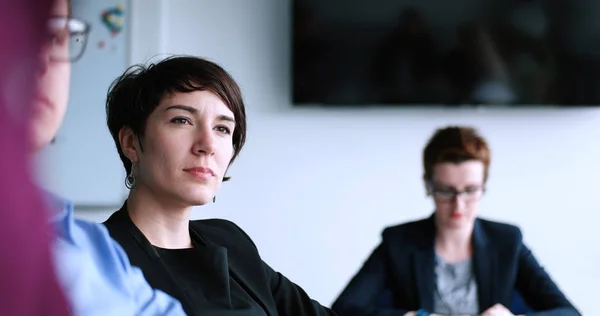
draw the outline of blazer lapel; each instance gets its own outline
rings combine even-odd
[[[413,262],[415,269],[415,274],[420,302],[420,307],[431,312],[433,309],[433,294],[435,290],[435,284],[434,265],[435,259],[433,247],[429,249],[420,249],[414,253]]]
[[[404,269],[408,260],[411,265],[411,270],[409,274],[414,275],[415,284],[414,287],[409,289],[412,301],[418,302],[418,307],[427,310],[432,311],[434,306],[433,300],[435,288],[435,275],[434,271],[435,257],[434,247],[435,231],[435,226],[433,216],[413,228],[411,232],[406,232],[401,235],[394,236],[390,236],[390,245],[407,245],[415,243],[412,249],[404,247],[393,247],[390,254],[394,263],[391,265]]]
[[[116,212],[104,223],[108,228],[113,238],[118,241],[125,250],[130,260],[132,265],[139,267],[144,273],[144,275],[153,288],[159,289],[175,297],[178,297],[185,310],[191,310],[192,303],[173,278],[155,249],[143,234],[131,220],[127,211],[126,201],[122,208]]]
[[[243,262],[236,261],[228,252],[228,261],[230,277],[234,278],[237,283],[266,311],[268,315],[277,315],[277,311],[272,303],[268,304],[273,301],[271,297],[267,297],[266,295],[271,293],[266,293],[258,288],[258,283],[254,282],[247,282],[247,280],[253,276],[244,275],[244,271],[248,270],[248,265]],[[192,223],[191,228],[191,233],[197,238],[207,245],[210,246],[223,246],[217,244],[210,240],[207,236],[202,234],[201,229]],[[255,276],[264,274],[264,271],[255,271]],[[242,268],[244,265],[245,269]]]
[[[478,220],[475,221],[473,236],[473,248],[474,270],[475,276],[477,283],[479,308],[483,311],[489,308],[494,304],[495,291],[494,284],[498,284],[495,280],[497,274],[496,267],[498,258],[498,254],[493,247],[489,247],[489,242],[487,237]]]

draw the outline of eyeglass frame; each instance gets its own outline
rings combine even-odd
[[[436,200],[443,202],[448,202],[453,201],[460,197],[463,201],[467,201],[469,202],[473,201],[478,200],[482,197],[486,190],[485,185],[478,185],[473,192],[468,189],[464,190],[456,190],[455,188],[451,188],[446,190],[441,190],[437,188],[433,181],[427,181],[428,193]],[[448,193],[448,196],[440,196],[441,191],[447,191],[442,193]],[[471,194],[476,194],[476,193],[480,195],[470,197],[467,195]]]
[[[71,58],[66,59],[53,57],[52,54],[49,54],[49,60],[55,62],[67,62],[72,63],[78,61],[83,55],[86,49],[89,37],[91,30],[91,24],[83,19],[71,16],[57,15],[53,15],[48,18],[48,20],[57,19],[67,19],[67,26],[69,21],[73,20],[84,25],[84,30],[80,32],[72,32],[74,33],[69,32],[69,37],[76,35],[82,35],[86,38],[82,45],[81,50],[79,54]],[[51,45],[54,45],[54,38],[51,39]]]

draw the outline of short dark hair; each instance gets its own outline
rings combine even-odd
[[[236,124],[232,137],[234,153],[230,163],[234,161],[244,145],[246,136],[246,117],[244,101],[239,86],[228,72],[218,65],[208,60],[192,56],[172,56],[158,62],[147,65],[135,65],[130,67],[110,85],[107,95],[106,108],[107,124],[127,174],[131,171],[131,161],[124,155],[119,140],[119,131],[124,127],[129,127],[137,135],[140,146],[148,117],[157,107],[166,95],[179,92],[186,93],[197,91],[209,91],[217,94],[233,113]],[[224,182],[230,179],[226,176]]]
[[[427,144],[423,152],[424,180],[429,181],[432,179],[434,166],[439,163],[461,163],[470,160],[474,160],[481,161],[484,165],[484,182],[487,180],[489,167],[491,160],[491,153],[486,141],[474,128],[461,126],[450,126],[436,130],[436,131]]]

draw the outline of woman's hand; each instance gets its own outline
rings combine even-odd
[[[500,304],[496,304],[479,315],[482,316],[514,316],[507,308]]]

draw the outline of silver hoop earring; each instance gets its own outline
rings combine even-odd
[[[136,180],[136,178],[134,174],[135,165],[133,162],[131,166],[130,173],[126,176],[125,183],[126,187],[130,190],[134,187]]]

